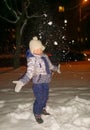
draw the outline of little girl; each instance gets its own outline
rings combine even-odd
[[[29,49],[26,54],[27,60],[27,70],[24,76],[17,81],[14,81],[12,82],[16,84],[15,88],[15,92],[20,92],[21,88],[28,83],[30,79],[32,79],[33,85],[32,90],[33,88],[33,92],[35,96],[35,101],[33,105],[33,111],[35,118],[38,123],[43,123],[43,119],[41,118],[41,114],[48,115],[50,114],[46,111],[45,107],[46,109],[46,104],[48,99],[49,91],[49,84],[51,80],[52,74],[51,70],[52,71],[55,71],[59,73],[60,73],[60,65],[57,67],[53,65],[52,64],[49,59],[47,55],[42,52],[46,49],[45,48],[42,44],[42,42],[36,37],[32,37],[34,38],[30,41],[29,45]]]

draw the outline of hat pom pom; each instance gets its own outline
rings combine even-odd
[[[33,40],[37,40],[39,39],[35,36],[34,38],[33,36]]]

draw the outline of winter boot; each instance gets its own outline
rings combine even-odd
[[[36,121],[40,124],[43,123],[43,120],[40,115],[35,115],[35,117]]]
[[[51,114],[47,112],[46,109],[43,109],[42,114],[45,115],[49,115]]]

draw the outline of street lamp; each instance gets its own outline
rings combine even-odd
[[[79,19],[81,23],[82,19],[82,7],[85,5],[87,5],[85,4],[89,1],[88,0],[84,0],[80,3],[79,12]]]
[[[89,0],[84,0],[84,2],[87,2]]]
[[[64,6],[59,6],[58,8],[59,12],[64,12],[65,10]]]

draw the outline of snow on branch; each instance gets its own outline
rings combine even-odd
[[[10,20],[7,18],[0,16],[0,18],[10,23],[14,23],[12,24],[18,23],[16,22],[20,19],[19,18],[15,21]]]
[[[35,15],[29,16],[26,17],[29,19],[33,18],[44,17],[42,16],[47,17],[45,14],[39,15],[33,14]]]
[[[13,15],[17,18],[18,18],[18,16],[16,12],[17,11],[12,10],[14,9],[12,8],[8,5],[7,0],[4,0],[5,4],[9,11],[12,11],[10,12],[14,14]]]
[[[27,19],[25,19],[23,24],[20,30],[20,35],[22,35],[23,30],[25,26],[27,23]]]
[[[30,1],[28,0],[25,2],[25,4],[26,10],[29,6],[30,4]]]

